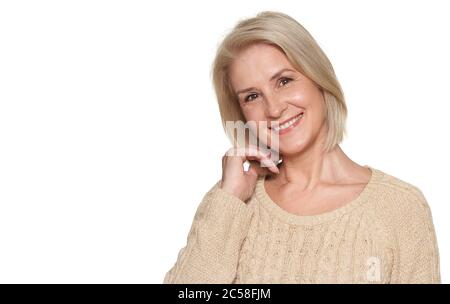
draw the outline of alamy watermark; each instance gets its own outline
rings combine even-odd
[[[380,282],[381,280],[381,261],[379,257],[375,257],[373,256],[368,258],[366,262],[366,267],[367,265],[368,269],[366,273],[366,279],[371,282]]]
[[[226,121],[226,133],[235,148],[239,148],[233,151],[233,155],[240,156],[244,156],[246,151],[244,150],[250,146],[256,147],[264,153],[270,153],[270,159],[276,164],[280,161],[279,147],[279,134],[271,128],[279,124],[276,122],[271,122],[270,127],[267,121],[262,121],[258,122],[254,121],[248,121],[244,123],[243,121]],[[271,165],[262,161],[261,167],[268,167]]]

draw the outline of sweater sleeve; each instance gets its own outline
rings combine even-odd
[[[391,283],[398,284],[430,284],[441,283],[438,245],[430,208],[422,192],[417,187],[413,187],[413,194],[410,198],[408,203],[401,208],[401,212],[398,216],[396,228],[397,253],[391,277]]]
[[[232,283],[235,279],[241,246],[247,233],[252,215],[251,209],[245,202],[223,190],[219,188],[220,182],[219,180],[204,196],[196,211],[187,239],[187,243],[178,253],[177,261],[164,277],[164,284],[173,283]]]

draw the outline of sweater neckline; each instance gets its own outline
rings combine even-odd
[[[329,221],[353,210],[367,201],[374,189],[376,182],[382,178],[383,172],[368,165],[363,166],[371,170],[370,179],[358,196],[354,199],[342,206],[333,210],[314,215],[299,215],[286,211],[273,201],[266,191],[264,185],[267,176],[259,176],[256,186],[256,197],[270,214],[274,215],[281,220],[294,225],[314,225]]]

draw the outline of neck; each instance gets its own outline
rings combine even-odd
[[[283,160],[279,167],[280,172],[275,178],[281,185],[294,184],[302,190],[307,191],[312,190],[322,184],[335,184],[350,177],[350,171],[358,166],[343,152],[338,144],[330,152],[322,152],[322,146],[318,145],[313,145],[300,153],[291,155],[283,155]]]

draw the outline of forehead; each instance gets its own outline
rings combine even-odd
[[[294,69],[285,55],[279,48],[271,45],[261,43],[252,45],[241,51],[233,61],[230,67],[230,74],[229,74],[232,85],[236,88],[241,88],[236,86],[241,83],[244,85],[249,82],[254,81],[266,81],[275,73],[284,68],[289,68]]]

